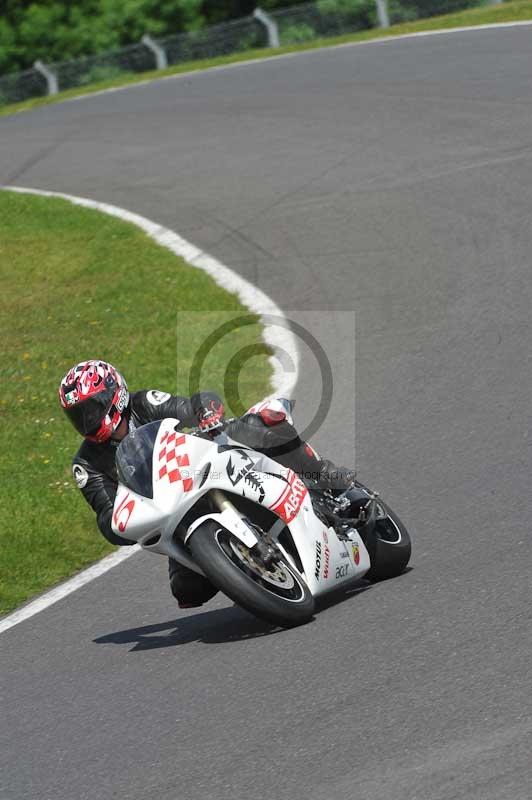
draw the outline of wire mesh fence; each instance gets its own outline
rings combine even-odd
[[[484,0],[484,3],[477,0],[400,0],[400,2],[393,0],[389,0],[389,6],[390,20],[391,24],[414,21],[418,19],[447,14],[483,5],[493,4],[493,0]]]
[[[0,106],[18,101],[42,96],[47,94],[47,83],[43,75],[33,68],[27,71],[6,75],[0,78]]]
[[[181,34],[172,36],[157,40],[159,45],[165,50],[169,66],[190,61],[208,59],[256,48],[266,47],[268,43],[267,37],[264,27],[250,16],[235,21],[205,28],[193,33]]]
[[[53,63],[47,66],[57,75],[59,89],[62,90],[84,86],[133,73],[143,72],[155,69],[155,62],[153,53],[144,45],[138,44],[118,50],[69,61]]]
[[[271,14],[278,25],[280,42],[282,46],[301,43],[318,38],[340,35],[347,33],[352,33],[377,26],[376,6],[374,0],[364,0],[356,2],[351,2],[343,0],[319,0],[314,4],[307,4],[281,9]]]
[[[285,46],[310,41],[314,39],[351,33],[376,27],[379,23],[376,0],[318,0],[313,3],[305,3],[269,12],[269,16],[276,26],[280,45]],[[195,32],[179,34],[158,39],[157,44],[163,49],[168,66],[199,60],[209,59],[257,48],[264,48],[271,44],[266,27],[252,15],[230,22],[205,28]],[[54,63],[46,65],[56,78],[59,91],[82,86],[157,69],[155,53],[143,42],[117,50],[68,61]],[[486,5],[495,0],[386,0],[391,24],[453,12],[475,6]],[[51,89],[46,77],[36,69],[0,76],[0,106],[46,95]]]

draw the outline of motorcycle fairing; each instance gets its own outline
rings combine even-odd
[[[179,523],[205,493],[218,489],[229,499],[234,495],[240,495],[270,510],[278,518],[272,528],[272,535],[291,564],[302,575],[314,597],[363,576],[370,566],[369,555],[359,535],[353,531],[353,541],[348,543],[338,537],[333,528],[327,528],[316,515],[306,486],[293,472],[268,457],[220,436],[216,441],[176,431],[177,420],[166,419],[161,422],[153,450],[152,480],[153,498],[143,497],[120,483],[115,501],[113,517],[113,530],[126,538],[139,542],[144,549],[174,558],[199,572],[184,545],[202,521],[212,519],[228,529],[249,548],[259,541],[252,526],[233,509],[209,513],[195,520],[187,529],[184,543],[177,541],[174,534]],[[280,537],[287,528],[300,557],[302,570],[283,546]],[[129,505],[128,515],[121,509]]]

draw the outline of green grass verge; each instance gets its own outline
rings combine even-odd
[[[215,58],[184,63],[170,67],[164,70],[124,75],[87,86],[64,91],[55,96],[39,98],[0,107],[0,117],[63,101],[71,98],[89,94],[111,88],[115,88],[172,75],[202,70],[249,60],[258,60],[282,54],[312,50],[344,43],[368,41],[376,38],[391,37],[411,33],[458,27],[519,21],[532,21],[532,0],[512,0],[499,5],[487,5],[450,14],[393,26],[386,30],[376,29],[329,38],[317,39],[308,42],[282,47],[276,50],[266,49],[251,50]]]
[[[248,313],[234,296],[221,289],[204,273],[189,266],[132,225],[95,211],[77,207],[64,200],[0,192],[0,331],[3,353],[0,369],[0,444],[2,455],[0,471],[0,613],[5,613],[20,603],[113,550],[96,530],[94,515],[71,479],[70,461],[81,441],[60,410],[57,398],[58,382],[68,367],[81,359],[95,357],[110,360],[125,374],[131,389],[156,388],[188,394],[188,371],[193,355],[210,330],[233,314]],[[222,339],[206,361],[204,387],[224,393],[224,369],[236,350],[260,339],[260,326],[255,323]],[[251,358],[242,372],[239,387],[244,405],[267,393],[271,372],[266,352]]]

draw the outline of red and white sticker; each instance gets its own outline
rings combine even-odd
[[[294,472],[290,471],[288,478],[288,485],[281,495],[270,508],[275,513],[287,523],[289,523],[296,517],[300,510],[304,500],[308,493],[306,486],[303,482]]]
[[[190,466],[189,455],[182,449],[186,443],[186,439],[185,435],[173,432],[165,432],[161,438],[158,456],[158,476],[159,480],[166,478],[170,483],[181,482],[183,486],[183,491],[187,492],[191,490],[193,486],[193,480],[188,469],[181,471],[181,468]]]
[[[116,527],[120,533],[123,533],[126,529],[128,523],[135,506],[135,499],[131,498],[128,502],[129,494],[128,492],[115,510],[113,516],[113,520]]]

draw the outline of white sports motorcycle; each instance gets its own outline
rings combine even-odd
[[[312,618],[316,598],[339,588],[346,588],[363,577],[376,580],[397,576],[405,569],[411,554],[410,536],[401,521],[378,496],[356,481],[349,490],[339,497],[304,483],[295,473],[270,458],[229,438],[223,427],[209,435],[181,431],[175,418],[146,424],[131,433],[119,444],[116,461],[120,481],[113,512],[113,531],[139,543],[144,550],[171,557],[196,572],[204,575],[232,600],[255,615],[286,628],[303,623]],[[281,402],[289,415],[288,401],[272,401],[276,410]]]

